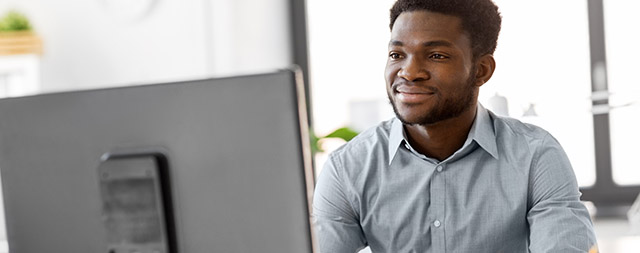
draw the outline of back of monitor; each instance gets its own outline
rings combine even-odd
[[[157,173],[155,186],[146,188],[139,184],[129,189],[155,189],[153,195],[144,195],[167,203],[147,204],[148,210],[162,209],[157,216],[149,211],[146,216],[164,220],[159,223],[167,233],[153,238],[164,238],[169,252],[313,252],[308,195],[312,192],[313,180],[306,140],[306,119],[300,85],[294,71],[281,71],[276,73],[143,86],[52,94],[0,100],[0,156],[9,245],[11,253],[42,252],[115,252],[126,249],[123,233],[131,217],[118,217],[128,206],[107,210],[108,203],[125,203],[126,197],[106,197],[105,192],[119,193],[121,186],[111,188],[101,171],[112,171],[111,176],[144,176],[151,172],[121,172],[124,167],[146,168]],[[165,167],[155,164],[158,156],[165,160]],[[110,235],[113,231],[120,231],[121,237]]]

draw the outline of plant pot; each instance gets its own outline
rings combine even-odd
[[[34,33],[30,31],[11,31],[9,32],[0,32],[0,55],[8,55],[31,54],[42,54],[42,42],[40,38]]]

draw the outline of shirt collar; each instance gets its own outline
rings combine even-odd
[[[478,107],[476,117],[473,124],[468,136],[468,139],[476,141],[480,147],[481,147],[497,160],[499,156],[496,141],[496,137],[492,117],[496,117],[493,115],[478,102]]]
[[[402,122],[399,119],[395,118],[392,123],[391,130],[390,128],[389,143],[388,149],[389,165],[390,165],[393,160],[398,149],[404,140],[405,140],[404,135],[404,130]]]
[[[494,128],[492,119],[489,111],[484,108],[479,102],[478,104],[476,117],[467,137],[467,141],[465,141],[465,146],[473,140],[493,157],[498,159],[498,153]],[[401,121],[396,118],[394,119],[390,130],[388,151],[389,165],[391,164],[401,144],[404,142],[408,143],[405,139],[404,127]]]

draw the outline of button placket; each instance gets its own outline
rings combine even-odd
[[[445,247],[446,243],[444,225],[446,215],[445,211],[446,201],[446,173],[443,173],[444,169],[444,164],[439,164],[434,167],[434,173],[431,182],[431,203],[430,207],[432,231],[432,245],[435,252],[445,252]]]

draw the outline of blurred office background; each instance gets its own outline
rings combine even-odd
[[[389,10],[394,0],[184,0],[65,0],[55,1],[33,0],[1,0],[0,15],[14,9],[29,18],[34,33],[41,42],[41,49],[23,53],[0,53],[0,95],[5,97],[62,91],[142,84],[262,72],[298,64],[303,68],[308,87],[312,128],[319,137],[345,126],[361,131],[393,116],[387,101],[383,74],[387,53]],[[640,33],[633,28],[640,23],[640,2],[615,0],[519,1],[495,0],[503,15],[503,25],[496,53],[497,69],[492,79],[481,88],[480,102],[496,112],[544,127],[556,137],[569,155],[584,195],[593,214],[602,252],[635,252],[640,246],[640,233],[628,221],[627,212],[640,190],[640,169],[634,161],[635,145],[640,139],[640,88],[635,73],[640,57]],[[320,144],[324,152],[316,154],[316,171],[320,171],[327,153],[345,143],[339,139],[324,139]],[[4,222],[0,222],[0,252],[7,249]]]
[[[571,161],[585,200],[593,215],[601,252],[636,252],[640,245],[639,225],[632,226],[627,218],[629,207],[640,191],[640,169],[634,159],[636,155],[635,147],[640,138],[640,87],[634,73],[638,66],[640,33],[630,28],[640,23],[640,3],[614,0],[524,1],[494,0],[502,12],[503,24],[495,56],[497,68],[491,80],[481,88],[480,103],[498,113],[544,127],[554,135],[564,147]],[[313,104],[314,126],[317,132],[326,133],[344,124],[360,130],[393,116],[384,89],[383,75],[389,31],[388,9],[394,1],[334,0],[314,1],[308,0],[310,69]],[[328,151],[344,144],[341,139],[332,139],[323,143]],[[324,156],[318,155],[316,161],[317,171],[321,166]]]

